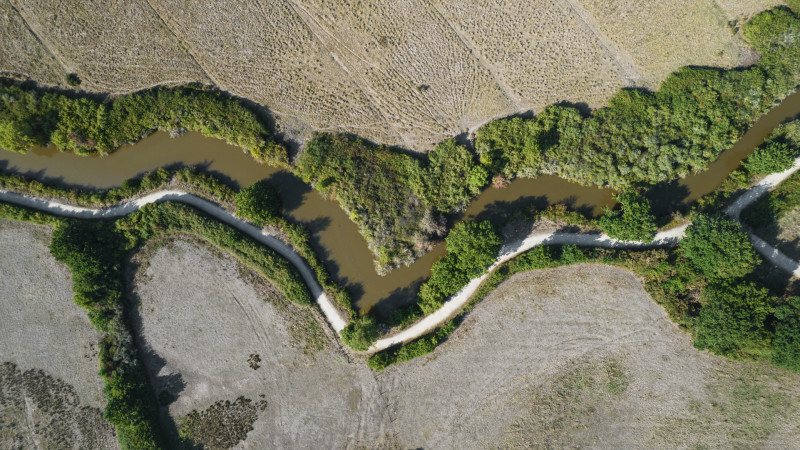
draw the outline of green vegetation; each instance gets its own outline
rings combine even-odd
[[[148,204],[141,209],[117,221],[117,228],[126,245],[126,249],[130,250],[150,239],[164,234],[181,233],[193,234],[230,253],[245,265],[250,267],[270,281],[290,300],[301,305],[310,305],[313,300],[301,276],[291,263],[272,250],[251,240],[241,233],[208,217],[185,205],[173,203]]]
[[[345,210],[358,225],[370,248],[376,256],[378,273],[384,273],[403,264],[409,264],[432,246],[432,240],[440,236],[444,228],[442,214],[462,207],[486,184],[486,172],[475,162],[472,154],[465,148],[450,140],[439,145],[436,150],[428,155],[427,161],[381,146],[370,144],[360,139],[339,135],[320,134],[307,144],[305,151],[299,156],[296,171],[306,182],[314,183],[317,190],[324,196],[337,199]]]
[[[465,286],[468,281],[484,272],[494,262],[502,240],[489,221],[478,222],[462,222],[456,225],[446,239],[447,254],[433,264],[430,278],[420,287],[418,304],[423,314],[429,314],[440,308],[447,299]]]
[[[123,181],[120,187],[101,190],[87,190],[62,188],[40,182],[28,177],[0,172],[0,189],[6,189],[19,193],[54,199],[60,199],[78,205],[96,207],[106,206],[125,201],[150,192],[169,187],[177,187],[189,192],[205,197],[224,206],[231,206],[235,200],[235,191],[225,183],[212,176],[191,168],[173,169],[166,169],[162,168],[138,177]]]
[[[655,237],[657,230],[655,219],[651,212],[649,200],[639,194],[631,193],[624,193],[615,196],[622,209],[612,211],[604,207],[605,214],[599,219],[599,224],[602,230],[612,238],[624,241],[632,241],[651,242]]]
[[[790,369],[796,372],[800,372],[800,298],[796,297],[792,297],[782,302],[779,302],[775,309],[774,315],[776,320],[775,329],[775,335],[773,343],[775,350],[772,358],[772,362],[777,365]]]
[[[766,326],[766,320],[771,315],[775,299],[769,295],[768,290],[752,282],[733,280],[717,284],[712,284],[705,289],[702,296],[703,305],[696,323],[695,346],[701,349],[708,349],[715,353],[730,357],[756,357],[769,352],[770,334]]]
[[[123,448],[140,449],[152,449],[161,448],[162,436],[158,420],[158,407],[142,363],[138,359],[132,337],[125,320],[123,282],[122,275],[123,241],[111,221],[83,221],[63,220],[55,227],[51,244],[51,252],[56,259],[67,265],[73,276],[73,287],[76,303],[87,310],[90,321],[103,336],[99,351],[100,373],[105,383],[104,391],[107,401],[104,417],[115,426],[119,442]]]
[[[273,221],[280,216],[282,207],[279,195],[275,188],[264,179],[240,190],[236,195],[237,216],[250,222],[257,225],[262,226]]]
[[[65,76],[65,80],[69,86],[76,87],[80,85],[81,84],[81,80],[76,73],[70,73]]]
[[[258,412],[266,410],[267,400],[261,400],[256,402],[244,397],[239,397],[233,402],[227,401],[219,401],[202,411],[194,410],[187,415],[180,426],[179,433],[182,448],[190,449],[221,450],[232,448],[241,441],[245,440],[248,432],[253,430],[252,424],[258,419]]]
[[[785,214],[797,207],[800,203],[800,174],[794,174],[782,183],[767,195],[755,202],[742,212],[741,217],[743,222],[753,227],[763,227],[775,222]]]
[[[83,155],[96,153],[105,154],[127,143],[134,142],[157,130],[173,132],[196,131],[240,147],[258,159],[272,165],[285,166],[288,162],[286,150],[275,142],[263,121],[241,102],[210,88],[192,85],[171,88],[161,87],[100,101],[92,98],[32,87],[26,84],[0,78],[0,147],[13,151],[26,152],[34,145],[54,144],[62,151],[72,151]]]
[[[686,231],[686,237],[680,241],[680,246],[693,264],[707,276],[711,278],[732,278],[744,276],[751,273],[760,260],[748,238],[747,234],[743,232],[740,225],[725,218],[718,216],[697,215]]]
[[[341,335],[342,341],[351,348],[358,351],[366,351],[375,341],[379,337],[379,333],[375,319],[368,315],[364,316],[353,318],[347,326],[342,330]]]

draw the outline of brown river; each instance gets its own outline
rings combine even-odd
[[[244,186],[267,177],[280,191],[288,218],[308,227],[312,233],[314,245],[334,278],[349,289],[358,307],[365,311],[377,306],[379,315],[387,314],[398,306],[411,302],[420,283],[429,276],[432,263],[445,251],[441,244],[410,266],[397,269],[384,276],[379,276],[374,268],[372,255],[357,228],[336,202],[323,199],[312,188],[290,173],[257,163],[240,149],[193,132],[171,140],[167,133],[159,132],[133,145],[123,147],[106,157],[82,157],[48,148],[37,148],[25,155],[0,150],[0,170],[22,174],[61,185],[89,188],[104,188],[118,186],[123,180],[160,167],[173,166],[197,166],[237,185]],[[530,205],[540,210],[549,204],[566,203],[575,209],[597,215],[603,206],[613,206],[612,190],[583,186],[552,176],[543,176],[535,179],[517,179],[504,189],[488,188],[467,207],[464,217],[501,218]],[[655,210],[663,212],[691,201],[715,189],[764,139],[781,122],[800,114],[800,91],[790,96],[761,119],[730,149],[726,151],[704,172],[690,176],[659,189],[661,194],[654,203]]]

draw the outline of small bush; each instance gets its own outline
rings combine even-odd
[[[66,83],[70,86],[75,87],[80,85],[81,84],[81,80],[76,73],[70,73],[65,76]]]

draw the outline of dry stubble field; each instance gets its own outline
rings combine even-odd
[[[116,448],[116,439],[112,427],[103,420],[102,413],[105,403],[96,354],[100,337],[89,322],[85,311],[73,303],[70,272],[49,254],[50,229],[0,220],[0,448]]]
[[[510,279],[477,306],[460,328],[432,354],[373,375],[360,361],[352,360],[313,324],[322,320],[314,314],[297,321],[299,310],[287,304],[227,257],[186,240],[161,245],[144,256],[137,280],[143,339],[157,355],[158,376],[183,385],[168,412],[177,418],[221,400],[232,401],[240,396],[268,402],[264,411],[252,417],[254,429],[240,446],[280,445],[290,443],[316,447],[452,448],[597,446],[602,447],[789,446],[800,434],[800,376],[763,364],[733,362],[693,349],[691,341],[646,294],[637,278],[624,270],[598,265],[585,265],[521,274]],[[249,368],[248,359],[255,352],[261,360],[258,369]],[[308,344],[303,336],[308,330],[317,346]]]
[[[667,74],[681,66],[692,64],[728,67],[751,63],[755,58],[730,23],[782,2],[775,0],[614,0],[567,0],[499,1],[407,0],[388,2],[349,0],[292,0],[237,2],[213,2],[206,0],[104,0],[90,4],[76,0],[0,0],[0,73],[29,77],[47,84],[63,84],[65,73],[75,72],[84,80],[83,89],[119,94],[161,83],[196,81],[213,85],[268,106],[277,117],[280,130],[290,138],[301,139],[313,130],[348,131],[378,142],[424,151],[445,138],[471,130],[490,119],[545,106],[558,101],[582,102],[598,108],[621,86],[657,87]]]

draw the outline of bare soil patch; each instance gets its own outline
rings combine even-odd
[[[168,413],[179,423],[194,410],[201,414],[218,402],[233,402],[241,396],[255,403],[266,400],[266,409],[256,411],[257,417],[243,445],[258,448],[315,447],[338,447],[364,439],[380,439],[386,424],[384,406],[372,373],[362,364],[353,364],[330,336],[324,321],[315,310],[295,306],[279,296],[272,287],[239,267],[232,258],[196,242],[181,238],[173,242],[157,242],[137,258],[145,262],[136,275],[136,294],[138,298],[138,340],[158,393],[165,391],[176,399],[168,405]]]
[[[396,2],[296,0],[238,2],[113,0],[91,5],[73,1],[10,0],[0,26],[0,71],[18,73],[46,83],[65,83],[64,74],[74,72],[83,80],[82,89],[115,93],[128,92],[156,84],[185,81],[209,83],[267,106],[277,115],[279,131],[300,142],[313,130],[353,132],[374,141],[424,151],[443,139],[473,130],[490,119],[566,101],[600,107],[622,86],[654,86],[683,64],[730,66],[754,62],[755,56],[729,23],[779,3],[775,0],[698,0],[643,1],[553,0],[486,2],[475,0],[405,0]]]
[[[103,449],[117,446],[112,428],[103,421],[101,411],[105,404],[96,356],[99,337],[86,316],[86,312],[72,302],[71,274],[49,254],[50,228],[0,220],[0,330],[0,406],[0,447],[20,445],[24,446],[51,444],[59,448],[71,443],[80,448],[96,447],[92,443],[103,443]]]

